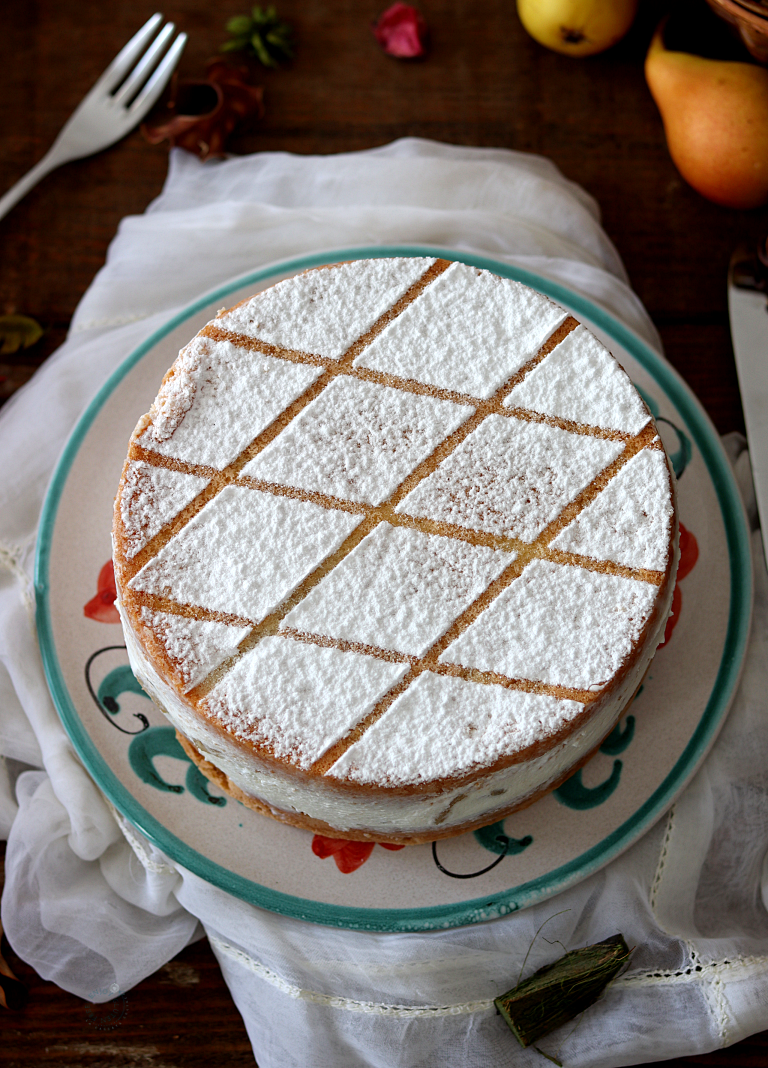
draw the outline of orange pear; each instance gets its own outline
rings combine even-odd
[[[739,209],[754,208],[768,201],[768,70],[750,63],[711,59],[666,49],[663,22],[654,35],[645,61],[645,76],[652,95],[661,113],[670,155],[683,178],[702,195],[718,204]]]

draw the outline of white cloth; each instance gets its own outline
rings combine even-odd
[[[595,203],[541,157],[404,140],[374,151],[313,159],[270,153],[206,164],[174,151],[165,190],[144,215],[123,220],[104,267],[78,307],[68,341],[7,405],[0,419],[0,751],[13,775],[0,771],[0,834],[9,833],[2,920],[14,950],[46,978],[91,1001],[105,1001],[149,975],[205,929],[249,1032],[260,1068],[404,1068],[542,1065],[539,1053],[521,1050],[492,1005],[492,998],[512,985],[538,926],[557,912],[545,935],[574,947],[621,931],[637,949],[630,968],[578,1024],[541,1043],[571,1067],[606,1068],[707,1051],[768,1027],[768,914],[761,898],[762,863],[768,842],[768,579],[757,547],[756,613],[745,673],[732,713],[711,755],[667,818],[609,867],[557,898],[508,918],[453,930],[406,935],[345,932],[277,916],[234,899],[168,860],[114,814],[76,759],[48,696],[32,625],[30,580],[36,526],[49,475],[67,435],[95,391],[129,351],[186,302],[231,276],[292,255],[364,244],[423,243],[487,253],[557,279],[602,305],[657,347],[659,340],[602,228]],[[737,441],[729,442],[747,501],[752,502],[748,458]],[[539,938],[528,961],[530,969],[552,957],[552,947]],[[11,788],[20,761],[36,770],[25,770]]]

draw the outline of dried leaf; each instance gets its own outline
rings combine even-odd
[[[622,935],[618,934],[597,944],[570,951],[561,958],[542,968],[512,989],[495,1000],[495,1005],[523,1047],[527,1047],[581,1013],[596,1001],[610,981],[617,976],[629,959],[630,952]]]
[[[40,324],[34,319],[27,316],[14,314],[0,316],[0,355],[8,355],[16,352],[22,348],[26,349],[35,344],[42,336],[44,331]]]
[[[148,122],[142,125],[141,132],[152,145],[167,139],[172,146],[178,146],[198,155],[201,159],[223,155],[227,138],[239,123],[252,116],[262,117],[263,113],[263,88],[250,83],[250,75],[248,69],[231,66],[222,60],[213,60],[208,64],[206,81],[173,83],[169,98],[163,107],[154,113]]]

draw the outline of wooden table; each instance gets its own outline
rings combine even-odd
[[[296,26],[297,55],[289,69],[264,73],[267,116],[230,140],[234,153],[274,150],[321,154],[372,147],[408,135],[470,145],[506,147],[545,154],[600,201],[605,228],[619,249],[634,286],[661,332],[668,356],[696,392],[721,433],[744,428],[729,336],[724,277],[732,248],[741,241],[754,242],[768,230],[768,208],[742,214],[709,204],[684,184],[669,159],[659,116],[643,80],[642,59],[664,4],[647,0],[630,35],[612,51],[588,60],[569,60],[539,48],[521,29],[511,0],[421,0],[432,31],[432,51],[425,62],[401,63],[380,54],[367,26],[386,4],[385,0],[281,0],[278,10]],[[0,397],[7,399],[63,340],[73,310],[101,264],[121,217],[142,211],[161,188],[166,172],[166,147],[150,147],[136,131],[108,152],[68,165],[47,178],[0,223],[0,311],[32,314],[47,330],[35,348],[0,359]],[[254,1063],[247,1036],[206,942],[195,944],[127,995],[127,1013],[113,1031],[99,1031],[90,1006],[42,981],[10,952],[9,959],[32,993],[24,1012],[0,1012],[0,1047],[9,1068],[33,1065],[101,1066],[143,1065],[185,1068],[219,1063],[231,1068]],[[4,7],[0,191],[12,185],[43,153],[75,106],[121,45],[154,10],[154,0],[29,0]],[[250,0],[172,0],[163,11],[191,36],[181,65],[181,77],[198,77],[224,37],[223,21],[248,9]],[[768,1033],[728,1050],[666,1064],[768,1065]]]

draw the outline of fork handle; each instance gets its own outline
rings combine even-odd
[[[57,141],[41,160],[8,191],[0,200],[0,220],[44,177],[71,157],[61,151]]]

